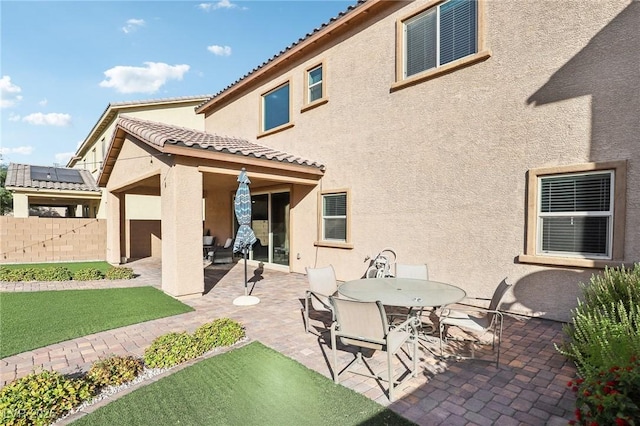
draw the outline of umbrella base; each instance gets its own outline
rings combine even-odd
[[[239,306],[248,306],[257,304],[261,301],[258,297],[252,296],[240,296],[233,300],[233,304]]]

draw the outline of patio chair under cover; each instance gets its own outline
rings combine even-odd
[[[348,372],[389,382],[388,397],[392,403],[395,399],[395,390],[397,386],[412,377],[417,377],[417,350],[418,334],[416,324],[416,318],[412,317],[391,329],[387,322],[387,315],[381,302],[363,302],[332,297],[328,298],[334,310],[336,319],[331,328],[331,342],[333,354],[333,374],[335,383],[339,383],[340,376]],[[387,357],[387,367],[386,378],[375,374],[368,374],[348,369],[356,362],[366,363],[362,355],[362,348],[374,350],[385,350]],[[407,368],[403,375],[395,376],[393,359],[399,351],[406,343],[411,350],[412,369]],[[357,356],[347,366],[340,370],[338,366],[337,345],[338,337],[343,345],[350,345],[358,348]],[[366,365],[367,370],[372,371],[370,367]]]

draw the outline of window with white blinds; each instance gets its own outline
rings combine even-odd
[[[477,29],[478,25],[477,0],[449,0],[425,11],[403,22],[404,44],[404,78],[438,67],[478,52],[478,40]]]
[[[347,242],[347,194],[345,193],[322,194],[322,240],[329,241]]]
[[[572,256],[597,257],[610,258],[612,241],[614,171],[603,171],[590,173],[558,175],[539,177],[538,230],[538,246],[540,254],[550,254],[559,253]]]

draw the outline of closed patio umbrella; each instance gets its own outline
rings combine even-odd
[[[251,305],[259,303],[259,298],[248,295],[247,264],[247,259],[249,248],[257,241],[254,233],[251,227],[251,197],[249,189],[250,181],[243,167],[238,177],[239,185],[236,194],[234,204],[234,209],[239,226],[234,243],[233,249],[234,253],[242,251],[244,259],[244,286],[245,290],[244,295],[236,298],[233,302],[236,305]]]

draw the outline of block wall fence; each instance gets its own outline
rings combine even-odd
[[[77,261],[106,260],[106,219],[87,218],[32,217],[24,218],[17,218],[9,216],[0,216],[0,264]]]

